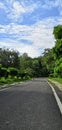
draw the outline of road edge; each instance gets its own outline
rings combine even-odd
[[[18,82],[16,83],[8,84],[0,85],[3,87],[0,87],[0,91],[5,91],[3,90],[9,89],[13,86],[21,84],[21,85],[26,82]]]
[[[53,92],[55,98],[60,111],[60,112],[62,116],[62,104],[59,97],[58,96],[54,88],[50,82],[48,80],[47,82],[51,88]]]

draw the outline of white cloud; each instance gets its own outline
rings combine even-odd
[[[13,4],[13,11],[14,15],[15,15],[19,16],[20,14],[25,13],[25,8],[17,1],[16,0]]]
[[[6,6],[1,2],[0,3],[0,9],[2,9],[6,10]]]
[[[9,35],[11,34],[11,39],[3,39],[7,42],[2,41],[2,45],[0,41],[0,46],[4,46],[4,45],[8,47],[14,48],[18,50],[22,53],[26,52],[30,55],[28,56],[34,57],[40,55],[41,51],[42,50],[46,48],[52,48],[55,44],[53,34],[52,36],[53,31],[53,27],[57,25],[57,24],[61,24],[62,22],[62,18],[57,19],[59,18],[53,19],[55,18],[51,18],[47,19],[43,19],[42,21],[38,21],[36,24],[29,26],[24,25],[20,25],[13,23],[5,26],[1,25],[3,26],[0,25],[0,33],[5,33]],[[29,43],[29,44],[25,43],[25,44],[21,42],[23,40],[21,39],[27,40]],[[30,41],[32,44],[30,45]],[[10,40],[13,39],[13,41]],[[14,36],[14,40],[13,38]]]
[[[55,6],[58,7],[62,7],[62,0],[55,0]]]
[[[17,12],[19,14],[20,13],[24,13],[25,11],[25,10],[22,6],[18,1],[15,1],[13,4],[13,8],[16,14]]]
[[[42,8],[49,9],[53,8],[54,7],[62,7],[62,0],[48,0],[44,1],[44,4],[42,4]]]
[[[26,52],[29,56],[34,58],[35,57],[40,56],[40,52],[38,48],[33,45],[26,45],[23,43],[21,43],[7,39],[7,41],[6,42],[2,41],[0,43],[0,47],[8,48],[13,49],[20,52],[20,54],[22,54]]]
[[[24,52],[29,53],[27,54],[31,57],[35,57],[40,56],[40,52],[38,48],[36,46],[32,45],[28,45],[22,44],[22,47],[18,46],[21,48],[18,48],[19,52],[24,53]]]
[[[34,46],[37,48],[47,48],[47,46],[51,48],[54,44],[54,40],[52,34],[53,31],[50,27],[50,29],[46,27],[48,26],[43,25],[42,22],[38,22],[38,23],[30,27],[28,26],[14,25],[12,26],[14,27],[9,26],[11,27],[7,26],[7,31],[6,28],[2,29],[2,33],[4,31],[5,33],[5,29],[7,33],[14,35],[16,35],[16,39],[19,41],[21,41],[21,39],[24,39],[32,42],[30,43],[33,43],[33,47]]]
[[[37,9],[37,4],[35,4],[35,3],[29,6],[26,6],[24,3],[23,5],[21,1],[21,4],[19,1],[16,1],[12,2],[11,6],[10,11],[7,16],[14,21],[16,21],[20,18],[22,21],[23,19],[23,14],[26,13],[32,13],[33,12],[36,7]]]
[[[51,10],[49,9],[57,8],[58,11],[60,16],[62,16],[62,0],[44,0],[44,3],[41,2],[41,0],[38,4],[38,6],[42,8],[43,9],[44,9]]]
[[[11,3],[15,1],[13,0],[6,0],[6,1]]]
[[[57,0],[55,3],[56,7],[58,7],[59,13],[62,17],[62,0]]]
[[[10,25],[0,25],[0,33],[8,33],[8,32],[10,29]]]
[[[53,18],[55,17],[46,18],[41,21],[40,22],[37,16],[37,20],[38,22],[30,26],[29,25],[25,26],[27,25],[20,25],[16,24],[20,17],[21,21],[23,20],[23,14],[24,14],[28,15],[26,14],[31,13],[36,9],[38,9],[41,5],[41,8],[48,9],[52,9],[54,7],[56,8],[57,7],[59,11],[60,15],[62,15],[62,0],[44,0],[44,4],[42,4],[41,0],[40,0],[36,2],[33,0],[20,0],[22,1],[14,0],[6,0],[7,3],[0,2],[0,9],[4,9],[6,12],[6,14],[8,18],[13,20],[13,23],[11,23],[7,25],[0,25],[0,32],[3,36],[3,33],[6,34],[6,37],[11,37],[6,39],[1,38],[0,41],[0,47],[4,46],[10,48],[14,48],[22,53],[26,52],[30,55],[29,56],[33,57],[37,56],[41,54],[41,50],[45,49],[46,48],[51,48],[53,47],[55,43],[54,42],[54,38],[52,34],[53,32],[53,27],[59,24],[62,24],[62,17],[57,17]],[[20,41],[24,41],[22,40],[27,40],[29,44],[25,43],[25,44]],[[32,15],[32,17],[36,17],[36,15]],[[6,6],[7,5],[9,6]],[[10,23],[10,20],[9,21]],[[31,43],[33,44],[30,44]]]
[[[17,22],[20,17],[20,21],[24,20],[23,19],[23,14],[26,13],[27,14],[28,13],[32,13],[35,9],[36,7],[37,9],[37,4],[33,2],[31,5],[25,5],[25,0],[24,2],[16,0],[6,0],[6,3],[2,2],[0,2],[0,9],[1,9],[5,10],[6,14],[9,19],[13,20],[13,22]]]

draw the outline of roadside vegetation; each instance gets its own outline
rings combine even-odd
[[[56,80],[61,83],[62,83],[62,25],[57,25],[59,26],[54,27],[53,33],[55,38],[55,46],[51,49],[48,48],[44,50],[43,56],[40,56],[36,58],[33,58],[29,57],[27,53],[25,53],[22,55],[20,55],[17,51],[4,48],[0,48],[0,84],[10,83],[23,81],[33,79],[31,78],[38,77],[50,77],[54,80]]]
[[[55,81],[61,84],[62,84],[62,78],[57,77],[59,78],[54,78],[50,77],[49,79],[52,81]]]

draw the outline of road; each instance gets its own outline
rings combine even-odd
[[[62,118],[58,107],[55,99],[51,89],[49,85],[45,79],[43,78],[38,78],[40,79],[35,79],[35,80],[24,83],[17,85],[14,86],[10,88],[0,91],[0,130],[62,130]]]

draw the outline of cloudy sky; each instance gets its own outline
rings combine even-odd
[[[62,24],[62,0],[0,0],[0,48],[3,47],[9,48],[17,50],[22,54],[25,52],[29,54],[28,55],[32,57],[36,57],[42,54],[45,48],[52,48],[55,44],[55,40],[53,34],[53,30],[54,26],[59,25],[57,24]]]

